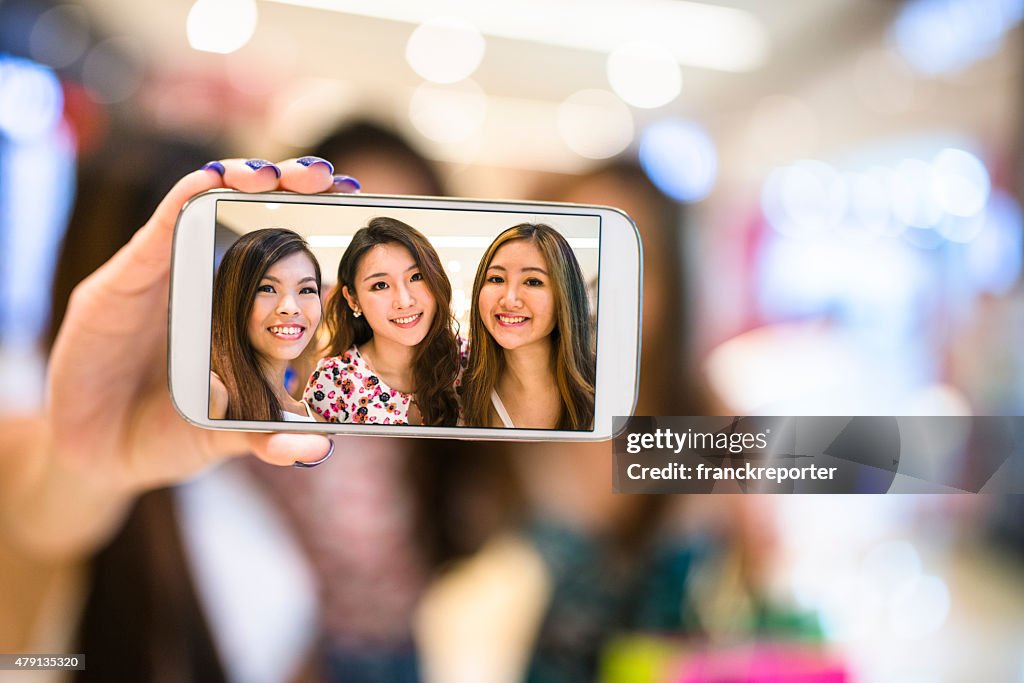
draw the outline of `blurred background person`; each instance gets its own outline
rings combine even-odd
[[[316,477],[302,477],[300,472],[282,473],[254,462],[248,465],[284,512],[309,560],[316,581],[321,617],[318,662],[319,674],[331,680],[384,681],[419,680],[417,654],[411,631],[412,615],[419,596],[430,580],[434,566],[450,557],[449,539],[462,533],[456,518],[448,510],[458,505],[450,501],[467,482],[430,467],[420,468],[411,464],[425,447],[416,440],[355,437],[346,440],[345,454],[319,466]],[[405,139],[377,123],[357,121],[339,127],[313,148],[313,153],[332,162],[337,170],[354,174],[368,193],[445,195],[440,174]],[[365,164],[367,176],[353,167]]]
[[[493,680],[586,681],[599,679],[603,660],[613,655],[616,639],[626,634],[659,634],[711,638],[750,636],[766,627],[772,610],[760,588],[771,539],[757,523],[758,508],[754,499],[613,495],[611,453],[606,444],[545,444],[502,444],[501,455],[508,459],[522,500],[508,533],[432,587],[425,602],[419,633],[433,648],[425,652],[431,680],[460,680],[472,666],[488,667],[486,677]],[[694,335],[686,312],[691,301],[684,267],[685,212],[651,183],[637,165],[619,159],[574,179],[535,189],[530,198],[618,206],[636,219],[646,253],[643,346],[638,414],[711,415],[716,408],[688,353]],[[461,659],[457,654],[466,650],[491,655]],[[472,443],[445,447],[478,451]],[[812,618],[804,633],[815,633]],[[781,629],[775,637],[798,633]]]

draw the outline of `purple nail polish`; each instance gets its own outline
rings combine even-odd
[[[296,159],[296,162],[306,167],[309,167],[315,164],[322,164],[326,165],[330,174],[333,174],[334,170],[333,164],[322,158],[314,156],[307,156]]]
[[[352,185],[357,190],[361,190],[361,183],[356,178],[345,175],[335,175],[333,181],[333,185],[338,186],[336,185],[348,184]]]
[[[212,170],[216,172],[223,177],[225,173],[225,168],[223,164],[219,161],[210,161],[201,167],[201,170]]]
[[[250,159],[245,162],[245,165],[249,167],[254,171],[258,171],[264,168],[271,168],[275,173],[277,178],[281,177],[282,173],[279,167],[269,161],[258,159]]]

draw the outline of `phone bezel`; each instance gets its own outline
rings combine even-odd
[[[629,216],[616,208],[560,203],[364,194],[327,194],[305,195],[286,192],[246,193],[225,189],[207,191],[190,199],[179,214],[173,237],[168,330],[168,366],[169,388],[173,404],[185,420],[205,428],[269,432],[302,432],[486,440],[543,441],[598,441],[612,438],[612,417],[632,414],[636,404],[639,369],[642,289],[642,249],[638,230]],[[214,228],[218,200],[275,203],[310,203],[355,206],[366,205],[418,209],[447,209],[520,212],[532,208],[539,214],[586,214],[600,217],[599,279],[598,284],[597,376],[594,430],[585,431],[464,427],[406,426],[355,424],[215,420],[208,417],[212,294],[214,265]]]

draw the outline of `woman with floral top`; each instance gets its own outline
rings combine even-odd
[[[454,426],[460,414],[455,388],[460,371],[460,347],[450,306],[452,289],[436,251],[419,231],[398,220],[379,216],[355,233],[339,264],[336,288],[324,311],[331,336],[328,356],[320,361],[308,382],[303,397],[313,411],[329,422],[379,424],[414,424]]]

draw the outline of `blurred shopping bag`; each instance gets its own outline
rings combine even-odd
[[[604,683],[846,683],[853,679],[842,658],[817,645],[804,643],[762,642],[722,647],[696,643],[689,639],[684,640],[648,635],[631,635],[618,638],[609,644],[602,661],[600,680]]]

